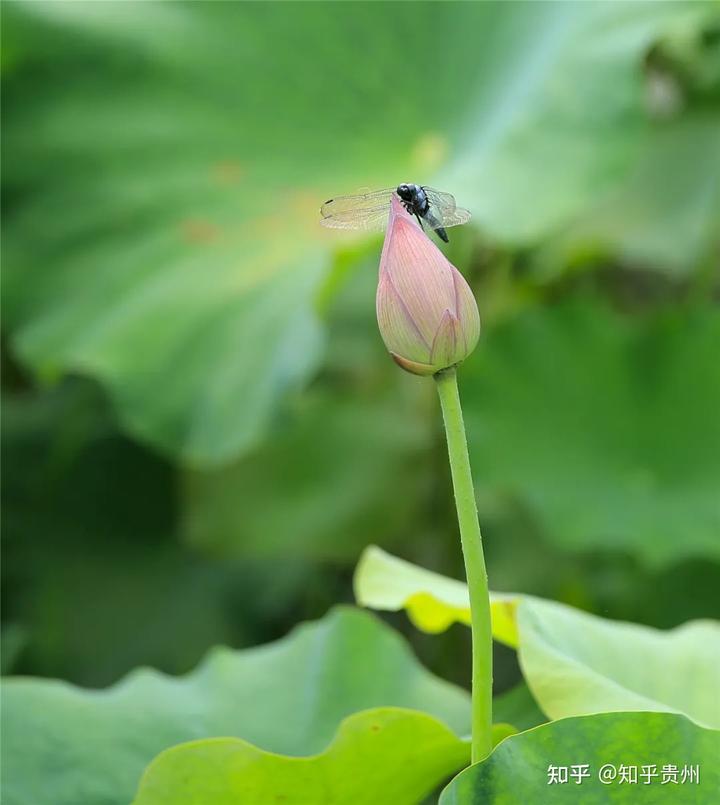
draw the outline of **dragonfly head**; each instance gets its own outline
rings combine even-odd
[[[414,186],[406,183],[398,185],[396,191],[401,200],[409,202],[413,200],[414,194]]]

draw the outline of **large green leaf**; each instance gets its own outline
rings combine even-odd
[[[513,631],[523,674],[536,701],[549,717],[556,718],[615,710],[651,710],[681,712],[701,724],[720,728],[720,702],[716,694],[717,669],[720,665],[720,623],[713,621],[694,621],[672,630],[663,631],[635,624],[606,620],[565,605],[529,596],[514,595],[514,605],[502,611],[503,617],[515,617],[514,629],[502,621],[501,639]],[[394,610],[406,607],[416,623],[421,612],[420,623],[444,623],[445,628],[453,622],[452,612],[468,613],[461,606],[465,585],[399,561],[376,548],[370,548],[361,559],[356,572],[355,587],[358,601],[366,606]],[[468,622],[464,614],[459,620]],[[496,640],[498,626],[494,624]]]
[[[393,708],[383,708],[356,714],[343,721],[331,745],[322,753],[313,757],[293,758],[265,752],[244,741],[220,738],[188,743],[165,751],[150,765],[143,778],[133,805],[237,805],[266,805],[271,802],[281,802],[287,805],[339,805],[415,805],[453,772],[468,764],[469,745],[436,720],[424,714]]]
[[[716,800],[720,782],[717,758],[720,754],[720,732],[701,728],[681,716],[655,713],[608,713],[557,721],[509,738],[501,743],[487,759],[466,769],[447,786],[440,799],[441,805],[514,805],[520,802],[547,804],[581,802],[585,805],[604,805],[617,802],[632,805],[708,805]],[[567,783],[549,783],[552,773],[550,767],[567,767]],[[627,775],[633,774],[627,767],[635,766],[635,782],[621,782],[623,765]],[[688,776],[687,768],[699,766],[699,782]],[[578,779],[586,763],[589,776]],[[676,773],[666,769],[666,781],[663,785],[663,769],[673,767]],[[607,783],[599,782],[601,768]],[[608,778],[613,774],[608,765],[615,769],[614,781]]]
[[[553,719],[574,715],[620,710],[652,710],[681,712],[703,725],[720,728],[720,700],[717,695],[717,678],[720,665],[720,623],[709,621],[694,621],[672,630],[662,631],[634,624],[606,620],[557,603],[535,599],[525,599],[517,607],[520,664],[530,689],[544,711]]]
[[[436,678],[418,664],[401,638],[366,613],[340,608],[316,624],[303,625],[278,643],[239,652],[218,648],[192,673],[182,678],[170,678],[151,670],[138,670],[113,687],[100,691],[82,690],[62,682],[19,678],[5,680],[2,691],[4,803],[19,805],[126,805],[135,791],[143,768],[162,750],[181,742],[213,736],[238,736],[264,750],[299,755],[324,750],[344,717],[363,709],[389,705],[420,710],[441,720],[460,736],[469,732],[469,697],[464,691]]]
[[[12,205],[6,214],[4,301],[15,350],[40,376],[51,377],[69,369],[93,374],[109,388],[123,422],[136,434],[196,464],[221,463],[250,448],[269,427],[283,391],[307,378],[317,364],[321,334],[315,308],[316,293],[338,238],[317,226],[317,207],[328,196],[364,185],[388,186],[405,177],[445,181],[490,233],[514,241],[535,240],[559,229],[626,183],[628,172],[664,130],[645,113],[642,68],[647,50],[659,37],[679,29],[694,31],[714,10],[701,3],[453,4],[410,7],[404,4],[52,3],[8,5],[3,26],[5,103],[10,112],[5,138],[5,179]],[[701,222],[678,228],[671,257],[689,266],[707,247],[712,202],[696,205]],[[670,146],[665,151],[679,176],[706,164],[705,138]],[[659,218],[644,240],[675,231],[673,218]],[[430,70],[408,69],[408,54],[430,63]]]
[[[578,301],[532,311],[490,332],[474,358],[463,367],[460,379],[474,475],[479,491],[512,494],[538,518],[548,539],[571,550],[612,550],[634,554],[652,567],[689,557],[720,557],[720,374],[716,352],[720,337],[720,314],[716,309],[692,308],[665,314],[624,316],[593,303]]]

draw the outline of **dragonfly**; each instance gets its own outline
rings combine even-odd
[[[467,210],[457,206],[454,196],[431,187],[408,183],[402,183],[396,187],[354,195],[340,196],[325,202],[321,207],[322,225],[332,228],[371,231],[381,231],[386,227],[393,193],[397,194],[408,213],[415,216],[422,229],[424,223],[430,228],[445,242],[450,242],[445,228],[464,224],[470,219],[471,213]]]

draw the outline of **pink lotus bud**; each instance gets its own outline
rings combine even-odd
[[[460,273],[426,235],[412,216],[407,213],[398,197],[393,193],[389,222],[381,257],[376,304],[378,324],[384,342],[394,360],[404,369],[417,375],[431,375],[462,362],[473,350],[479,338],[480,324],[478,308],[468,284]]]

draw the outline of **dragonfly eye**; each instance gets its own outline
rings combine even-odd
[[[410,200],[412,194],[411,193],[410,188],[407,184],[403,183],[397,187],[397,193],[401,199],[406,200]]]

